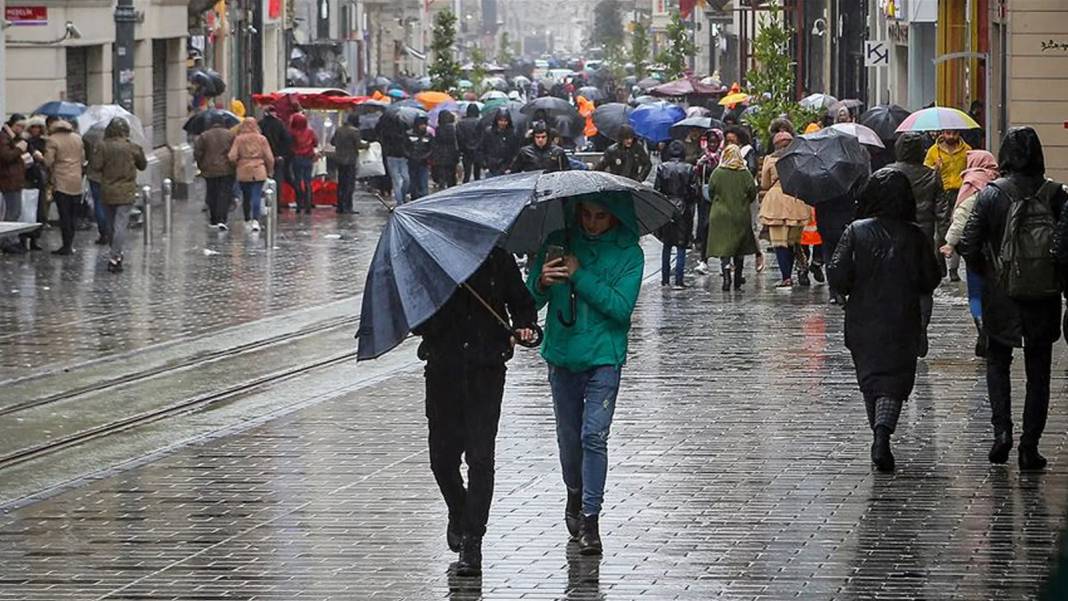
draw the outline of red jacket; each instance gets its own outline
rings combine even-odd
[[[294,156],[299,157],[310,158],[314,156],[318,143],[317,138],[313,130],[308,127],[306,117],[302,114],[297,113],[292,116],[290,122],[290,133],[293,139],[292,150]]]

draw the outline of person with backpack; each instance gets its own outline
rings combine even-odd
[[[974,264],[983,274],[982,308],[983,328],[988,337],[986,376],[995,437],[988,457],[991,463],[1005,463],[1013,446],[1010,370],[1014,348],[1023,347],[1027,378],[1022,434],[1019,441],[1018,463],[1021,470],[1042,470],[1047,460],[1038,452],[1038,444],[1046,423],[1050,393],[1052,345],[1060,336],[1061,298],[1061,279],[1054,253],[1054,234],[1068,196],[1061,185],[1045,178],[1044,154],[1037,134],[1031,127],[1014,127],[1007,132],[999,151],[998,162],[1002,176],[989,184],[979,193],[957,249],[969,264]]]

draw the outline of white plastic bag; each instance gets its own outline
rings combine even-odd
[[[358,165],[357,178],[361,179],[373,177],[378,177],[386,175],[381,146],[378,142],[371,142],[368,148],[360,150],[358,156]]]
[[[37,211],[39,194],[39,190],[35,189],[23,189],[21,192],[21,212],[18,221],[25,223],[35,223],[38,221],[37,216]]]

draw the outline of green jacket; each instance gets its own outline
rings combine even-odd
[[[708,235],[705,253],[706,257],[732,257],[757,253],[758,249],[753,231],[752,216],[749,205],[756,199],[757,193],[754,179],[748,170],[732,170],[721,166],[715,169],[709,180],[709,195],[711,202],[708,219]]]
[[[569,230],[552,233],[535,259],[527,283],[539,309],[547,304],[549,308],[541,355],[551,365],[578,372],[601,366],[620,366],[625,364],[631,318],[643,278],[644,254],[638,243],[636,220],[629,200],[616,202],[598,197],[597,202],[617,216],[621,224],[597,237],[586,235],[578,225],[570,224]],[[575,315],[571,316],[569,283],[559,284],[543,291],[537,286],[548,245],[563,246],[579,260],[581,267],[571,276],[577,299]],[[574,317],[575,325],[565,327],[558,317],[558,311],[566,318]]]
[[[90,163],[90,170],[99,173],[103,203],[107,205],[121,205],[134,204],[138,197],[137,171],[146,169],[147,162],[142,148],[129,140],[129,126],[125,120],[117,116],[106,126],[104,139],[94,148]]]

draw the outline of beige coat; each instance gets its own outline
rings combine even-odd
[[[761,225],[776,226],[804,226],[813,218],[813,208],[802,201],[785,193],[782,189],[775,166],[778,157],[770,155],[765,158],[761,173],[761,189],[766,191],[760,206],[759,217]]]
[[[51,182],[55,191],[72,196],[80,196],[83,192],[83,167],[86,161],[85,148],[81,137],[68,122],[61,120],[52,124],[50,134],[46,141],[44,157],[44,162],[50,173]]]
[[[234,140],[228,154],[229,161],[236,166],[237,181],[244,182],[265,181],[274,169],[274,156],[267,139],[260,132],[254,119],[249,118],[238,125],[238,134]]]

